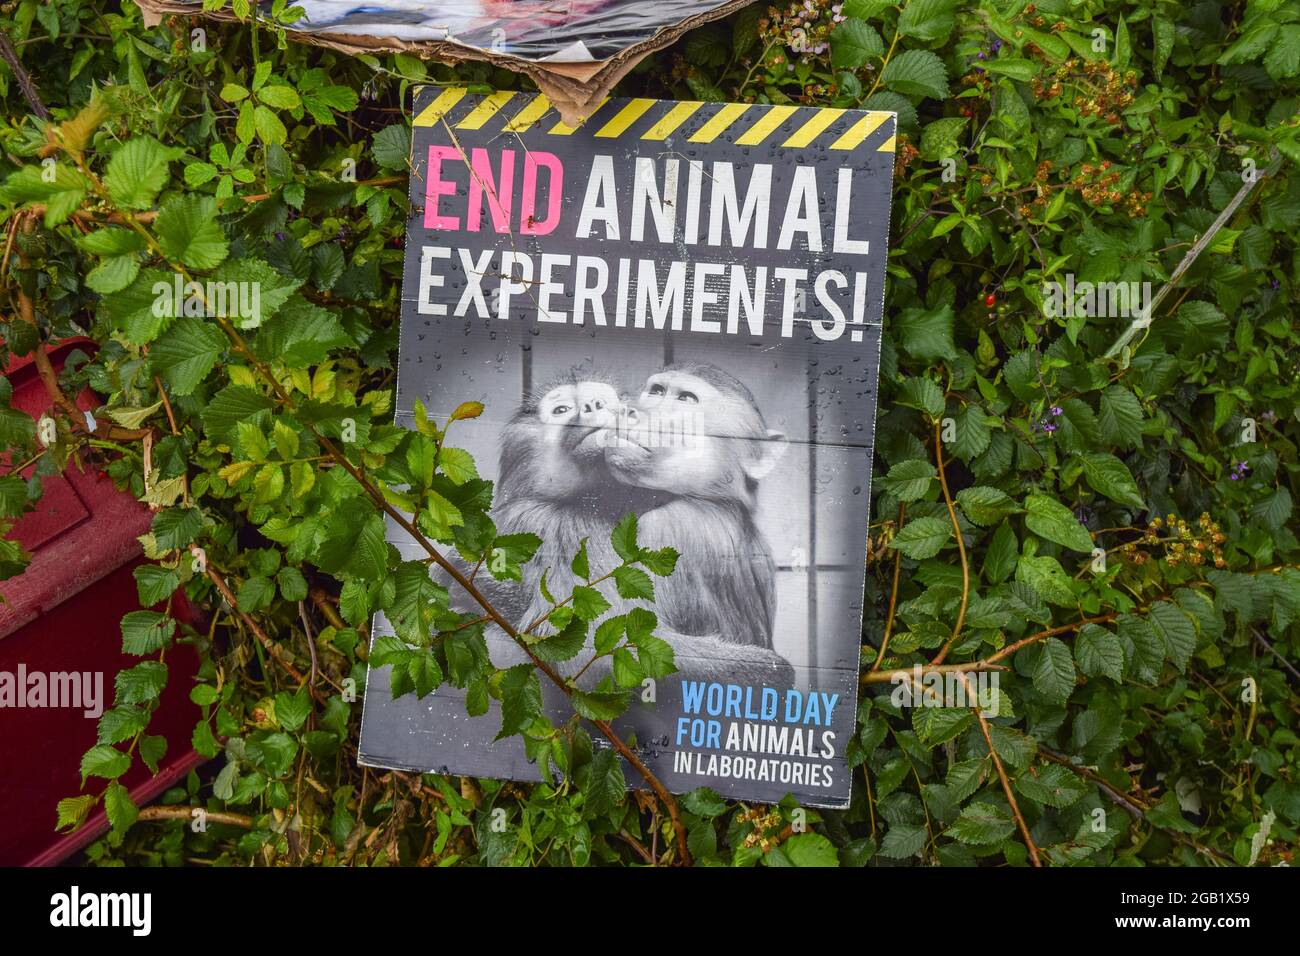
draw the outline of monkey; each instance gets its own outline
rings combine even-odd
[[[565,595],[584,581],[572,572],[571,559],[586,538],[591,571],[596,577],[621,562],[610,541],[610,530],[629,512],[643,513],[641,543],[648,547],[676,546],[672,539],[690,531],[676,525],[702,516],[710,528],[741,529],[729,555],[721,542],[712,542],[695,557],[681,560],[673,576],[657,579],[656,600],[651,606],[660,620],[654,634],[672,645],[680,676],[696,679],[778,683],[793,687],[793,669],[771,649],[774,567],[764,547],[748,570],[743,563],[730,572],[734,559],[751,542],[762,542],[746,511],[717,493],[694,512],[681,502],[683,483],[632,480],[636,468],[628,462],[620,476],[610,468],[610,454],[639,434],[653,417],[648,410],[656,396],[643,394],[643,411],[629,410],[625,394],[605,375],[577,366],[526,396],[503,430],[493,518],[499,535],[531,531],[543,540],[538,552],[522,569],[522,583],[480,578],[480,587],[498,610],[522,632],[551,608],[538,588],[544,572],[552,595]],[[497,629],[488,631],[495,665],[509,666],[529,660],[523,649]],[[609,614],[623,613],[638,603],[621,598],[610,581],[600,588],[612,607]],[[605,657],[585,672],[581,685],[589,689],[610,673],[610,661]],[[588,653],[554,666],[565,677],[584,667]],[[718,560],[717,573],[703,581],[696,568]],[[721,600],[691,592],[700,586],[720,588]],[[731,513],[727,520],[708,522],[709,514],[718,507]],[[691,476],[709,470],[706,462],[695,462]],[[675,583],[686,568],[691,582]],[[756,415],[756,405],[750,395],[747,407]],[[752,510],[754,488],[750,488],[748,504]]]
[[[679,668],[711,671],[706,677],[740,680],[736,673],[793,681],[793,667],[773,649],[775,618],[775,562],[754,520],[759,482],[772,471],[789,446],[782,433],[768,428],[750,389],[732,375],[708,363],[677,363],[649,376],[638,398],[623,405],[614,435],[605,440],[605,464],[619,482],[641,489],[646,506],[639,509],[639,534],[643,547],[673,546],[681,554],[675,571],[657,584],[655,610],[673,633]],[[717,659],[717,668],[704,663],[710,656]],[[709,635],[707,642],[684,635]]]

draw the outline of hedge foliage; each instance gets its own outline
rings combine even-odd
[[[420,562],[403,562],[383,543],[383,507],[404,511],[432,543],[480,557],[494,547],[485,487],[468,458],[444,443],[477,414],[407,432],[391,424],[412,85],[430,81],[520,89],[518,76],[482,65],[442,66],[399,55],[350,57],[288,40],[279,27],[172,17],[147,30],[133,4],[19,0],[0,6],[0,23],[33,85],[2,69],[3,361],[72,335],[95,340],[61,374],[65,395],[88,385],[103,398],[96,430],[58,406],[55,442],[0,391],[0,444],[36,474],[0,477],[2,528],[36,502],[43,478],[69,467],[97,468],[157,510],[136,579],[143,608],[122,621],[123,646],[141,662],[116,676],[116,698],[81,766],[85,788],[58,805],[58,825],[73,828],[102,803],[114,827],[88,854],[101,864],[639,864],[649,861],[749,865],[1274,865],[1292,859],[1299,822],[1300,549],[1293,513],[1300,461],[1300,334],[1297,330],[1300,2],[1072,1],[867,0],[749,8],[644,61],[617,94],[893,109],[900,119],[864,623],[853,806],[844,813],[732,804],[699,790],[675,807],[624,787],[624,770],[592,729],[620,707],[618,691],[573,701],[588,722],[551,726],[539,718],[536,669],[495,670],[480,652],[483,622],[452,614]],[[566,774],[554,787],[361,770],[354,760],[360,708],[339,691],[366,682],[368,616],[385,607],[409,641],[376,645],[369,659],[394,663],[394,691],[427,693],[444,679],[507,702],[505,726]],[[155,766],[166,744],[148,726],[178,641],[202,654],[192,744],[217,763],[168,792],[144,820],[117,779],[136,761]],[[153,314],[153,283],[175,276],[260,282],[264,317],[257,326]],[[964,708],[898,707],[890,677],[915,665],[1000,666],[996,717]],[[1143,325],[1052,303],[1048,283],[1165,283],[1205,235],[1204,248]],[[627,620],[616,639],[646,673],[666,665]],[[671,555],[643,552],[623,528],[625,562],[671,572]],[[560,622],[585,630],[603,611],[573,594]],[[203,611],[198,626],[170,616],[177,586]],[[509,577],[537,543],[503,540]],[[1,540],[0,571],[13,576],[28,556]],[[211,812],[206,831],[189,826],[192,806]]]

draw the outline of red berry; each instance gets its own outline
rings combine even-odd
[[[990,307],[994,306],[996,302],[996,298],[994,294],[991,293],[986,295],[984,299],[986,306]]]

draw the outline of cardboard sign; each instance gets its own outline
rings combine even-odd
[[[654,3],[635,3],[628,0],[442,0],[436,4],[418,0],[390,0],[361,4],[348,0],[296,0],[304,15],[290,26],[287,35],[304,42],[331,47],[353,56],[398,52],[450,62],[480,60],[530,77],[570,123],[577,123],[649,53],[668,47],[691,29],[728,15],[747,5],[750,0],[658,0]],[[239,19],[231,9],[208,10],[199,0],[136,0],[148,26],[155,26],[165,15],[176,14],[227,21]],[[252,8],[254,17],[266,14],[272,3],[262,0]]]
[[[654,602],[620,598],[612,580],[599,587],[618,614],[641,604],[658,614],[657,634],[673,648],[678,672],[640,686],[618,728],[669,788],[682,793],[706,785],[729,797],[774,802],[789,793],[812,806],[846,806],[852,781],[844,753],[855,726],[871,463],[896,121],[892,113],[785,106],[609,99],[578,129],[563,122],[543,96],[427,88],[416,94],[411,208],[403,285],[397,421],[408,425],[417,399],[439,421],[465,400],[486,405],[477,421],[456,424],[453,443],[470,451],[496,492],[492,516],[499,534],[533,531],[545,541],[518,584],[489,581],[493,598],[522,628],[550,607],[535,587],[544,569],[551,592],[565,596],[577,582],[570,560],[587,537],[593,577],[617,564],[608,533],[623,513],[636,512],[643,547],[675,547],[681,556],[672,576],[654,578]],[[390,697],[385,673],[371,674],[359,754],[367,765],[525,780],[539,778],[518,737],[495,742],[500,714],[468,717],[463,692],[447,685],[423,700]],[[487,639],[498,667],[526,660],[512,640],[498,630]],[[609,657],[577,678],[585,690],[610,676]],[[572,716],[571,704],[548,690],[545,703],[554,721]],[[399,527],[388,538],[408,559],[423,556]],[[590,649],[559,668],[572,675],[591,657]],[[392,633],[381,616],[374,633]]]

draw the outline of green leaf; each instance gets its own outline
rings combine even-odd
[[[82,757],[80,768],[83,786],[88,777],[95,776],[112,780],[122,775],[129,769],[131,760],[129,755],[109,745],[100,744],[89,749]]]
[[[176,622],[163,614],[151,611],[133,611],[123,616],[120,623],[123,653],[140,656],[156,653],[169,644],[176,627]]]
[[[300,105],[301,101],[296,91],[290,86],[277,84],[273,85],[268,84],[260,89],[257,94],[257,100],[277,109],[295,109]]]
[[[177,550],[186,547],[194,541],[203,524],[202,512],[195,508],[173,508],[162,511],[155,515],[150,530],[159,549],[163,551]]]
[[[1292,77],[1300,72],[1300,26],[1289,24],[1280,27],[1275,40],[1269,47],[1263,59],[1264,67],[1273,79],[1278,80]]]
[[[891,541],[890,546],[900,551],[909,558],[920,560],[932,557],[952,538],[952,522],[933,517],[921,517],[907,522]]]
[[[824,835],[814,832],[802,832],[794,835],[781,846],[790,862],[797,867],[820,868],[839,867],[839,857],[835,846]]]
[[[954,10],[956,6],[956,0],[909,0],[898,20],[898,29],[900,34],[927,42],[931,42],[948,37],[955,27]]]
[[[383,519],[376,514],[372,514],[366,519],[352,546],[351,554],[344,567],[347,571],[365,579],[373,581],[381,579],[386,572],[388,563],[388,547]]]
[[[602,615],[611,607],[610,603],[597,589],[585,586],[579,585],[573,589],[572,609],[577,616],[587,621],[593,621]]]
[[[101,744],[114,744],[128,740],[143,732],[149,721],[150,713],[143,708],[132,706],[120,706],[105,711],[100,718],[97,729],[97,742]]]
[[[168,744],[166,737],[159,735],[144,735],[140,741],[138,751],[142,760],[151,773],[156,775],[159,770],[158,764],[166,753]]]
[[[449,447],[440,448],[438,459],[441,470],[454,484],[462,484],[468,481],[479,477],[474,460],[469,452],[459,448]]]
[[[882,82],[888,89],[911,96],[918,96],[942,99],[948,95],[946,73],[943,63],[938,56],[927,50],[907,50],[893,57],[885,67],[881,75]]]
[[[637,599],[654,600],[654,585],[652,580],[646,572],[638,568],[629,566],[614,568],[613,575],[619,597],[627,599]]]
[[[393,573],[394,597],[385,610],[396,634],[408,644],[423,645],[428,643],[434,622],[440,612],[449,608],[449,594],[447,588],[432,579],[428,566],[423,561],[404,561]]]
[[[253,575],[245,580],[240,586],[236,595],[236,599],[240,609],[249,613],[269,607],[273,603],[275,596],[275,589],[274,584],[270,578],[262,575]]]
[[[943,390],[931,379],[919,376],[910,377],[903,382],[897,401],[899,405],[916,409],[926,413],[933,420],[938,420],[943,414],[945,407]]]
[[[954,315],[950,305],[945,304],[934,309],[910,308],[903,311],[896,323],[896,329],[903,348],[913,357],[926,362],[955,359],[957,354],[953,338],[953,327]]]
[[[649,634],[643,634],[636,637],[634,642],[637,649],[637,659],[646,675],[657,680],[663,679],[676,670],[675,653],[671,645],[666,641]]]
[[[618,556],[625,562],[633,562],[637,560],[640,549],[637,543],[637,517],[635,513],[628,512],[617,524],[611,532],[611,542]]]
[[[88,183],[70,162],[58,162],[51,157],[48,162],[53,163],[54,174],[52,182],[45,182],[46,165],[39,163],[34,163],[24,166],[9,176],[5,183],[3,191],[5,197],[19,203],[40,203],[46,206],[43,222],[46,228],[51,229],[67,220],[83,201],[88,190]]]
[[[1012,498],[1004,492],[994,487],[981,485],[963,489],[956,494],[956,502],[968,519],[981,526],[989,526],[998,522],[1007,516],[1021,510]]]
[[[901,501],[911,502],[922,498],[932,486],[936,473],[935,469],[929,462],[919,459],[910,459],[894,465],[882,481],[883,487]]]
[[[892,824],[881,841],[879,855],[889,859],[907,859],[917,855],[924,848],[927,838],[927,832],[924,826],[901,824]]]
[[[982,65],[989,73],[1008,76],[1019,82],[1029,82],[1039,73],[1039,66],[1035,61],[1023,58],[1007,57],[984,61]]]
[[[190,395],[213,369],[228,343],[224,333],[212,323],[196,318],[184,318],[178,320],[150,349],[150,365],[169,387],[169,391],[178,396]]]
[[[155,224],[155,230],[159,244],[168,258],[195,269],[204,270],[211,269],[220,264],[228,255],[228,242],[216,217],[216,200],[209,196],[191,195],[173,197],[162,206]]]
[[[1141,427],[1143,416],[1141,405],[1131,391],[1119,384],[1113,384],[1103,391],[1100,397],[1100,410],[1097,417],[1100,438],[1106,445],[1127,448],[1135,448],[1141,440]]]
[[[837,26],[830,35],[831,63],[833,69],[854,71],[865,65],[870,58],[882,56],[885,51],[884,43],[876,30],[860,19],[849,17]]]
[[[682,805],[688,812],[707,819],[713,819],[723,815],[728,809],[726,801],[713,790],[706,787],[702,787],[682,795],[681,800]]]
[[[1060,704],[1064,704],[1074,689],[1076,682],[1074,662],[1069,647],[1057,638],[1052,637],[1045,641],[1033,672],[1033,682],[1036,689],[1051,701]]]
[[[1151,606],[1147,614],[1147,620],[1163,642],[1169,660],[1174,663],[1180,673],[1184,673],[1196,646],[1196,629],[1191,617],[1176,605],[1166,601],[1161,601]]]
[[[1123,462],[1111,454],[1096,452],[1082,454],[1081,459],[1085,478],[1094,491],[1105,495],[1115,501],[1139,509],[1146,508],[1136,482]]]
[[[1006,804],[985,801],[972,803],[962,810],[957,820],[944,831],[945,835],[969,845],[984,846],[1001,843],[1015,832],[1015,822]]]
[[[673,548],[669,546],[658,549],[642,549],[638,555],[638,561],[646,570],[659,577],[669,576],[674,572],[679,556],[678,552]]]
[[[88,253],[99,256],[115,256],[140,251],[145,247],[145,240],[137,233],[129,229],[116,227],[105,227],[81,237],[77,241],[79,246]]]
[[[1060,810],[1072,805],[1084,797],[1089,791],[1089,786],[1069,769],[1058,764],[1044,764],[1019,775],[1015,781],[1015,789],[1029,799]]]
[[[496,738],[501,739],[524,730],[542,715],[542,700],[538,673],[532,664],[520,664],[500,672],[500,694],[502,726]]]
[[[1075,642],[1075,653],[1080,669],[1084,675],[1091,677],[1104,676],[1116,681],[1122,680],[1124,665],[1124,654],[1119,638],[1114,633],[1094,624],[1088,624],[1081,629]]]
[[[1037,556],[1022,554],[1016,564],[1016,580],[1028,586],[1044,600],[1059,606],[1074,605],[1074,595],[1070,585],[1070,580],[1057,560],[1049,556]]]
[[[313,712],[313,704],[311,698],[306,689],[302,688],[296,694],[283,691],[275,695],[275,714],[277,723],[284,729],[291,732],[295,732],[304,726],[308,717]]]
[[[622,714],[629,702],[629,695],[626,691],[596,692],[575,691],[571,699],[575,711],[581,716],[589,720],[598,721],[612,720]]]
[[[287,141],[287,131],[284,125],[275,112],[265,106],[259,104],[254,108],[252,115],[253,125],[261,139],[267,144],[282,145]]]
[[[371,152],[376,162],[381,166],[391,169],[405,169],[411,156],[411,132],[407,124],[393,124],[377,132],[372,140]]]
[[[164,146],[152,137],[143,136],[130,139],[116,150],[108,164],[104,179],[104,186],[115,205],[133,210],[145,210],[151,208],[155,199],[170,178],[169,163],[183,154],[183,150]]]
[[[76,797],[66,798],[59,801],[56,808],[57,814],[56,831],[74,830],[82,824],[98,801],[94,794],[83,794]]]
[[[107,818],[113,830],[119,832],[128,828],[137,820],[139,810],[131,799],[126,788],[116,781],[112,781],[106,789],[104,795],[104,805]]]
[[[588,774],[584,775],[585,785],[583,789],[585,808],[591,813],[598,816],[607,814],[624,798],[627,788],[619,757],[611,748],[600,748],[593,755]]]
[[[1025,523],[1030,530],[1041,537],[1076,551],[1090,553],[1093,548],[1092,538],[1070,509],[1051,498],[1035,494],[1027,497],[1025,504],[1027,512]]]
[[[264,360],[281,362],[288,365],[309,366],[323,363],[332,349],[349,347],[354,344],[334,312],[311,303],[299,296],[293,296],[279,311],[275,317],[263,323],[254,346],[255,350]]]

